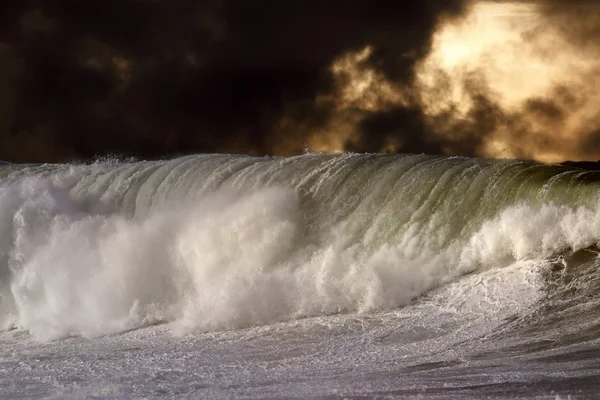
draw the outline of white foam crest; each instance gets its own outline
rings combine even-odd
[[[566,251],[576,251],[590,247],[600,242],[600,215],[599,204],[595,208],[562,206],[551,204],[543,204],[539,207],[535,207],[525,204],[520,204],[504,210],[496,217],[483,223],[482,227],[473,235],[462,253],[461,263],[467,265],[496,265],[517,260],[532,259],[544,259]]]
[[[522,205],[510,208],[486,223],[465,243],[455,241],[447,249],[433,249],[426,238],[410,240],[421,232],[409,228],[398,241],[403,247],[389,243],[365,252],[364,238],[347,238],[341,225],[307,229],[305,210],[297,194],[291,189],[271,188],[244,195],[226,192],[217,193],[191,204],[183,204],[156,212],[143,221],[91,212],[70,198],[68,193],[49,181],[30,181],[5,187],[0,193],[0,257],[1,285],[0,324],[28,329],[39,340],[49,340],[72,335],[94,336],[118,332],[158,322],[170,322],[175,332],[232,329],[308,316],[351,311],[364,312],[397,308],[429,290],[468,272],[506,265],[515,260],[542,257],[569,247],[584,247],[596,242],[600,217],[597,211],[547,205],[538,208]],[[455,293],[449,301],[461,302],[460,296]],[[321,232],[314,237],[306,232]]]

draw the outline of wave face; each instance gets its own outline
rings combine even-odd
[[[260,158],[226,155],[196,155],[168,161],[124,163],[108,162],[91,165],[2,165],[0,169],[0,328],[24,328],[43,341],[75,335],[89,337],[124,331],[151,324],[170,322],[175,332],[234,329],[312,316],[354,312],[363,313],[400,308],[432,290],[439,290],[471,273],[494,277],[492,272],[520,262],[539,262],[548,272],[544,290],[566,297],[575,284],[585,289],[579,296],[592,296],[597,288],[595,257],[587,256],[600,240],[599,174],[580,169],[523,162],[408,155],[347,155],[306,155],[288,158]],[[551,306],[564,311],[571,306],[554,300]]]

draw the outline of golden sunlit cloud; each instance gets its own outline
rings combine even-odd
[[[336,94],[339,100],[337,105],[338,109],[357,108],[368,111],[378,111],[390,106],[406,102],[401,89],[385,79],[382,74],[364,63],[368,59],[372,52],[372,48],[368,46],[363,49],[355,53],[349,53],[333,63],[331,71],[338,83],[342,83],[340,91]]]
[[[382,74],[366,63],[372,52],[371,46],[367,46],[360,51],[348,53],[334,62],[330,69],[338,88],[333,94],[322,96],[317,99],[317,104],[334,103],[336,111],[325,129],[319,129],[309,134],[306,145],[310,151],[328,153],[340,153],[346,151],[346,145],[356,140],[359,135],[357,127],[366,112],[381,111],[395,105],[408,103],[403,88],[386,80]]]
[[[431,54],[420,67],[419,81],[427,113],[435,114],[451,104],[457,105],[459,115],[465,116],[474,105],[469,93],[465,93],[464,81],[474,74],[486,85],[487,92],[506,113],[520,119],[529,126],[526,136],[514,141],[516,133],[510,132],[511,126],[500,127],[485,143],[480,155],[492,157],[528,157],[549,162],[578,157],[579,149],[573,146],[577,141],[575,136],[587,131],[586,124],[592,123],[600,100],[599,96],[592,92],[584,93],[585,87],[596,88],[599,80],[594,77],[600,65],[595,57],[591,57],[571,43],[545,20],[534,3],[504,3],[482,2],[474,6],[470,15],[457,23],[446,25],[436,33]],[[531,104],[531,99],[552,101],[557,112],[562,111],[566,114],[560,121],[534,112],[523,113]],[[574,107],[561,103],[561,98],[557,94],[557,88],[577,94],[578,99],[585,99],[584,103]],[[451,88],[440,97],[439,80],[449,78],[450,82],[443,82]],[[559,146],[543,146],[550,141]]]
[[[469,15],[456,23],[450,23],[444,26],[434,35],[432,51],[422,64],[419,71],[419,81],[425,86],[435,84],[436,75],[434,71],[441,70],[453,77],[463,77],[474,72],[482,72],[490,81],[491,89],[502,92],[506,100],[513,102],[530,97],[532,91],[540,90],[548,83],[548,64],[540,60],[536,60],[531,49],[523,45],[523,35],[537,26],[541,17],[536,13],[534,4],[505,3],[501,4],[484,2],[475,5]],[[453,87],[454,100],[462,101],[460,87]]]
[[[369,112],[385,111],[392,107],[415,105],[421,108],[437,141],[456,143],[471,135],[470,140],[477,142],[475,155],[487,157],[529,158],[550,162],[599,156],[582,151],[582,144],[595,129],[600,129],[598,109],[600,102],[600,61],[570,41],[541,14],[539,4],[531,3],[482,1],[475,4],[465,17],[443,23],[434,36],[430,53],[417,67],[416,78],[412,88],[402,87],[385,79],[384,75],[366,63],[373,49],[369,46],[357,52],[347,53],[332,64],[331,71],[339,87],[336,93],[317,100],[335,102],[337,111],[327,129],[311,136],[308,144],[311,150],[329,152],[344,151],[344,145],[359,135],[355,125]],[[402,151],[402,138],[390,138],[383,151]],[[456,150],[446,149],[449,155]],[[471,127],[472,132],[466,132],[466,127]]]

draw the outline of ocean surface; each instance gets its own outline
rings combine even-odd
[[[0,399],[321,398],[494,399],[600,399],[600,173],[571,166],[543,165],[532,162],[418,155],[308,154],[295,157],[254,157],[234,155],[194,155],[166,161],[125,162],[108,160],[89,165],[0,165]]]

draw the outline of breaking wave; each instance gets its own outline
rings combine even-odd
[[[93,336],[119,332],[157,323],[171,323],[175,332],[233,329],[312,316],[351,312],[366,313],[400,307],[473,273],[493,279],[491,272],[522,262],[545,266],[545,289],[561,293],[577,284],[590,290],[596,287],[596,246],[600,240],[600,205],[598,194],[600,174],[571,167],[542,165],[530,162],[437,157],[421,155],[308,155],[288,158],[259,158],[225,155],[197,155],[166,161],[121,163],[107,162],[90,165],[4,165],[0,167],[0,329],[25,328],[42,341],[74,335]]]

